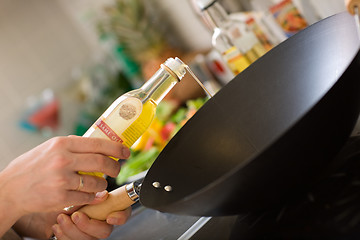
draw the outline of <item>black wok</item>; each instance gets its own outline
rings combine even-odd
[[[202,107],[172,139],[158,157],[147,174],[141,187],[140,200],[144,206],[166,212],[178,214],[209,216],[239,214],[260,210],[280,202],[293,192],[300,191],[314,182],[344,144],[353,129],[360,110],[360,72],[359,39],[353,17],[347,13],[341,13],[323,20],[309,27],[283,42],[266,54],[237,76]],[[161,187],[154,187],[153,182],[158,182]]]

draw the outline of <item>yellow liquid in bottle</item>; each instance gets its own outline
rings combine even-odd
[[[122,144],[129,148],[135,143],[148,128],[152,122],[154,118],[156,111],[157,104],[151,99],[148,99],[143,105],[142,111],[137,119],[119,136],[123,140]],[[99,172],[78,172],[81,174],[91,175],[92,176],[103,177],[104,174]],[[115,118],[112,118],[111,121],[107,121],[107,123],[110,127],[111,128],[116,120]],[[117,161],[120,160],[112,157],[111,158]]]
[[[157,104],[151,99],[150,99],[144,103],[142,111],[139,117],[121,134],[121,138],[124,142],[123,143],[126,147],[130,148],[136,141],[136,140],[140,138],[143,133],[147,130],[154,118],[156,111]]]

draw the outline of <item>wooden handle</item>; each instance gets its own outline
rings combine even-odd
[[[122,187],[116,189],[110,192],[107,199],[105,201],[98,204],[91,205],[87,205],[77,210],[84,213],[88,216],[93,219],[102,220],[106,220],[107,216],[112,212],[124,210],[129,207],[136,202],[131,199],[130,198],[126,190],[126,186],[122,186]]]
[[[360,0],[345,0],[346,7],[349,12],[354,15],[355,14],[354,9],[356,7],[358,7],[360,11]]]

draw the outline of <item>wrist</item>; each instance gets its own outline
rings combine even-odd
[[[17,221],[23,215],[18,207],[14,202],[14,200],[12,200],[12,193],[11,184],[8,182],[11,182],[11,177],[10,179],[7,175],[6,170],[3,170],[0,174],[0,229],[0,237],[4,235]]]
[[[1,172],[0,173],[0,219],[4,217],[8,218],[9,219],[15,219],[15,221],[21,217],[26,214],[19,205],[21,204],[16,200],[22,197],[20,196],[16,196],[16,187],[18,186],[13,186],[13,178],[7,173],[6,169]]]
[[[21,216],[20,212],[15,210],[12,205],[7,202],[2,198],[0,198],[0,238],[15,224]]]

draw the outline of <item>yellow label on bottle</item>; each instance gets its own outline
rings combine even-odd
[[[239,51],[236,47],[232,47],[222,54],[227,63],[229,67],[232,71],[234,74],[238,74],[245,69],[250,65],[250,63]]]
[[[110,140],[123,143],[127,142],[127,139],[123,138],[122,135],[141,115],[143,111],[143,107],[142,103],[139,99],[131,97],[121,97],[115,101],[104,113],[89,129],[82,137],[93,137],[110,139]],[[104,175],[101,173],[88,173],[80,172],[79,173],[101,177]],[[114,158],[113,158],[115,160],[119,160]]]
[[[119,103],[114,102],[105,112],[91,127],[83,136],[86,137],[92,137],[107,138],[113,141],[120,142],[124,141],[120,136],[140,115],[142,111],[142,103],[138,98],[128,97],[123,100]]]

